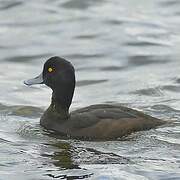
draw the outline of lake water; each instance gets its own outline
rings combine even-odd
[[[129,0],[125,1],[115,0],[110,1],[106,0],[33,0],[29,1],[17,0],[0,0],[0,83],[0,180],[12,179],[17,180],[84,179],[94,179],[107,180],[112,179],[131,180],[180,179],[180,0],[153,0],[149,1],[139,0]],[[51,90],[45,86],[39,85],[32,87],[27,87],[23,84],[23,80],[34,77],[39,74],[46,59],[55,55],[63,56],[75,65],[77,84],[71,110],[77,109],[91,104],[104,103],[121,103],[156,117],[172,121],[172,124],[148,131],[135,133],[118,141],[98,142],[77,141],[72,139],[62,140],[52,136],[40,127],[39,120],[42,113],[49,105],[51,94]]]

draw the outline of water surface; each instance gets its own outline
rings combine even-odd
[[[115,1],[99,0],[53,0],[28,1],[18,0],[0,0],[0,70],[0,147],[0,179],[26,180],[39,179],[123,179],[131,180],[164,179],[180,179],[179,169],[180,165],[180,62],[180,4],[178,0],[155,0],[147,1],[139,0]],[[39,124],[39,118],[49,104],[51,94],[51,90],[42,85],[27,87],[23,84],[23,80],[36,76],[42,71],[42,65],[46,59],[56,54],[69,60],[75,65],[77,84],[71,110],[77,109],[91,104],[104,103],[122,103],[156,117],[172,121],[170,125],[148,131],[136,133],[117,141],[99,142],[93,142],[79,141],[71,139],[67,140],[58,139],[42,129]]]

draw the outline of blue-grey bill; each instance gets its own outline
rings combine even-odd
[[[24,84],[30,86],[30,85],[39,84],[43,84],[43,77],[42,72],[40,75],[32,79],[26,80],[25,79]]]

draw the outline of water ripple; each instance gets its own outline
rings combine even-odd
[[[169,61],[166,56],[166,58],[160,56],[146,55],[132,55],[134,56],[130,56],[129,59],[129,64],[133,66],[139,66],[153,64],[161,64],[168,63]]]
[[[166,0],[168,1],[164,1],[160,2],[160,5],[167,7],[174,6],[179,6],[180,4],[180,2],[177,0]]]
[[[96,84],[99,83],[97,84],[102,83],[108,81],[105,79],[103,80],[87,80],[77,81],[77,82],[76,86],[80,86],[78,87],[83,86],[84,86]]]
[[[0,1],[1,5],[0,6],[0,10],[8,10],[18,6],[22,6],[23,2],[19,1],[14,1],[14,2],[7,0],[5,1]]]
[[[4,61],[15,62],[19,63],[26,62],[34,61],[36,59],[47,59],[47,57],[51,57],[53,55],[51,54],[39,54],[37,55],[22,56],[16,56],[5,58]]]
[[[163,92],[160,87],[156,87],[158,88],[150,88],[137,90],[133,92],[132,93],[140,95],[153,96],[158,97],[159,96],[163,96]]]
[[[91,0],[86,1],[80,0],[73,1],[75,0],[69,0],[69,1],[62,3],[61,6],[68,9],[78,9],[83,10],[81,9],[86,9],[92,6],[97,6],[97,4],[102,3],[105,1],[103,0],[100,1],[100,0],[95,1]]]

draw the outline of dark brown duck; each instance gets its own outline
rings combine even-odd
[[[24,82],[27,85],[40,84],[44,83],[53,90],[51,103],[49,107],[44,113],[40,120],[40,124],[48,130],[52,130],[59,133],[64,136],[69,136],[74,138],[94,140],[109,140],[116,139],[129,134],[133,132],[138,131],[147,130],[163,124],[166,122],[135,110],[122,106],[118,105],[102,104],[89,106],[69,113],[69,108],[71,104],[74,92],[75,84],[75,72],[74,68],[71,63],[64,59],[59,57],[52,57],[48,59],[44,65],[43,72],[37,77],[33,79],[28,80]]]

